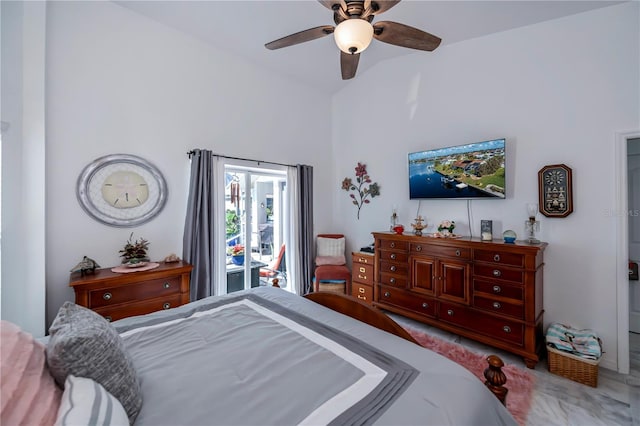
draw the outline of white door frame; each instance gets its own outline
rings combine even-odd
[[[617,369],[619,373],[628,374],[630,369],[629,350],[629,292],[628,269],[628,219],[627,215],[628,207],[628,187],[627,140],[640,137],[640,130],[633,131],[621,132],[616,132],[615,155],[615,166],[614,170],[618,170],[616,181],[616,206],[615,213],[617,229],[616,242],[616,268],[617,318],[618,339],[617,348],[618,357],[617,362]]]

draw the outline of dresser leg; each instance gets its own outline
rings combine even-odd
[[[535,369],[535,365],[536,366],[538,361],[534,359],[532,359],[524,358],[525,363],[527,368],[531,369]]]

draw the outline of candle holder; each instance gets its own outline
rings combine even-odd
[[[411,224],[414,230],[414,234],[417,236],[422,236],[422,230],[428,226],[422,222],[425,220],[421,217],[423,216],[418,216],[415,220],[415,224]]]
[[[528,219],[525,223],[525,230],[528,236],[526,241],[530,244],[539,244],[540,240],[536,238],[535,234],[540,231],[540,222],[536,220],[536,217],[538,209],[538,205],[533,203],[527,204]]]

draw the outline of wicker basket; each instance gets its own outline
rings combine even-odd
[[[337,283],[328,283],[320,282],[318,288],[319,291],[336,293],[345,294],[345,288],[346,284],[345,282]]]
[[[565,377],[577,382],[593,387],[597,387],[598,375],[598,365],[601,360],[588,360],[566,352],[561,351],[551,347],[547,346],[548,360],[548,368],[551,373]]]

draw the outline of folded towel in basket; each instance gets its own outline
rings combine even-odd
[[[601,341],[593,331],[588,329],[577,329],[558,323],[552,323],[547,330],[546,339],[547,345],[551,346],[559,350],[573,354],[586,359],[597,360],[602,356],[602,352]]]

